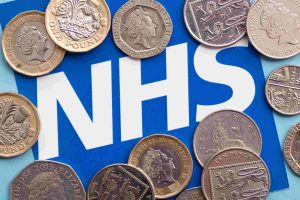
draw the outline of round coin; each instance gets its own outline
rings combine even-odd
[[[35,11],[30,11],[19,14],[8,23],[3,33],[2,40],[2,46],[5,59],[14,70],[22,74],[30,76],[39,76],[44,75],[49,73],[57,67],[61,62],[65,54],[65,51],[54,43],[48,34],[46,30],[45,23],[45,15],[43,12]]]
[[[184,191],[178,196],[176,200],[206,200],[201,187],[197,187],[197,188],[188,189]]]
[[[292,127],[289,131],[287,136],[285,140],[284,147],[284,154],[288,164],[296,174],[300,176],[300,123],[298,123]]]
[[[113,37],[116,44],[123,52],[132,57],[139,59],[151,57],[161,53],[166,47],[171,37],[173,31],[173,27],[171,19],[168,13],[163,6],[159,3],[155,1],[151,0],[146,0],[142,1],[138,0],[130,0],[122,6],[117,12],[114,17],[113,22]]]
[[[191,157],[190,153],[187,147],[181,142],[177,138],[166,135],[156,134],[145,138],[140,141],[133,149],[129,157],[129,164],[137,167],[143,170],[151,179],[154,185],[155,191],[155,197],[159,199],[163,199],[171,197],[176,195],[180,193],[186,186],[189,182],[191,178],[193,170],[193,161]]]
[[[265,90],[266,99],[271,107],[278,112],[285,115],[294,115],[300,113],[300,105],[299,107],[300,101],[300,67],[292,65],[287,65],[289,66],[284,66],[277,69],[272,72],[269,76],[266,83]]]
[[[203,167],[209,159],[215,154],[222,150],[234,147],[245,148],[249,149],[254,152],[258,155],[260,155],[262,147],[262,142],[261,135],[259,129],[254,121],[250,117],[243,113],[238,111],[232,110],[220,110],[209,115],[201,121],[196,129],[194,136],[193,145],[195,154],[198,161]]]
[[[110,25],[111,21],[110,11],[105,1],[106,0],[52,0],[49,4],[46,11],[46,27],[49,34],[54,42],[61,47],[66,50],[72,52],[86,52],[96,47],[102,43],[106,37],[110,29]]]
[[[26,98],[18,94],[12,93],[0,93],[0,157],[12,157],[17,156],[24,153],[32,147],[35,142],[36,142],[40,132],[40,121],[38,113],[34,105]]]
[[[245,35],[246,31],[246,18],[250,5],[250,0],[229,1],[211,0],[206,1],[196,0],[186,0],[184,8],[184,17],[187,28],[191,35],[199,42],[208,46],[217,47],[222,47],[230,45],[238,41]]]
[[[204,168],[202,176],[202,180],[203,192],[207,200],[220,199],[257,199],[264,200],[266,199],[270,189],[270,175],[267,167],[263,160],[258,156],[250,151],[245,149],[237,149],[227,149],[219,153],[212,157],[210,161],[208,161]]]
[[[291,57],[299,53],[300,49],[300,8],[297,1],[279,0],[258,0],[250,9],[247,19],[247,33],[250,40],[252,44],[259,52],[268,57],[276,59],[282,59]]]
[[[45,199],[50,200],[85,200],[86,196],[84,188],[79,178],[70,166],[61,163],[50,161],[35,161],[23,170],[13,181],[11,185],[10,200],[40,200]]]
[[[93,178],[90,183],[88,190],[88,200],[103,199],[103,200],[120,199],[146,200],[155,200],[155,197],[152,183],[145,173],[135,167],[124,164],[116,164],[114,165],[108,166],[98,172]]]

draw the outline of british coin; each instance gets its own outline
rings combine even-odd
[[[279,0],[258,0],[250,9],[247,19],[247,33],[250,40],[252,44],[259,52],[268,57],[276,59],[282,59],[291,57],[299,53],[300,49],[300,9],[297,1]]]
[[[168,13],[163,6],[159,3],[153,0],[130,0],[126,3],[118,10],[113,19],[113,36],[115,43],[123,52],[132,57],[139,59],[151,57],[161,53],[165,49],[168,44],[171,37],[173,31],[173,27],[171,19]]]
[[[24,153],[32,147],[37,140],[40,132],[40,121],[38,113],[34,105],[25,97],[18,94],[12,93],[0,93],[0,157],[12,157],[17,156]]]
[[[248,150],[244,149],[232,148],[234,149],[227,149],[217,154],[210,159],[205,166],[202,176],[202,182],[203,192],[207,200],[220,199],[257,199],[264,200],[266,199],[270,189],[270,175],[267,167],[263,160],[259,156],[252,152]]]
[[[176,195],[180,193],[186,186],[189,182],[191,178],[193,170],[193,161],[189,151],[187,147],[180,141],[176,138],[171,136],[159,134],[155,134],[145,138],[140,141],[136,145],[133,149],[129,157],[129,164],[137,167],[143,170],[151,179],[154,185],[155,193],[155,197],[159,199],[163,199],[171,197]]]
[[[51,200],[85,200],[86,196],[84,188],[79,178],[73,169],[69,166],[61,163],[50,161],[35,161],[24,169],[20,174],[16,176],[11,185],[10,196],[10,200],[40,200],[44,199]]]
[[[88,190],[88,200],[104,199],[108,200],[113,199],[119,199],[150,200],[155,200],[154,190],[151,181],[144,172],[132,166],[124,164],[117,164],[108,166],[98,172],[93,178],[90,183]]]
[[[299,107],[300,101],[300,67],[293,65],[288,65],[279,68],[273,71],[269,76],[267,80],[265,88],[265,92],[266,98],[270,106],[276,111],[282,114],[287,115],[294,115],[300,113],[300,105]]]
[[[91,50],[95,48],[103,42],[107,35],[110,29],[111,21],[110,11],[107,5],[105,0],[51,0],[47,8],[46,13],[46,27],[49,34],[54,42],[61,47],[66,50],[72,52],[86,52]]]
[[[184,191],[178,196],[176,200],[206,200],[201,187],[196,187],[198,188],[194,188],[188,189]]]
[[[193,143],[194,150],[197,160],[203,167],[209,159],[215,154],[224,149],[235,147],[245,148],[249,149],[259,155],[260,155],[262,147],[262,141],[260,131],[256,124],[250,117],[243,113],[238,111],[232,110],[220,110],[209,115],[201,121],[195,131]]]
[[[291,168],[296,174],[300,176],[300,123],[298,123],[292,127],[288,132],[288,134],[285,140],[284,147],[284,154],[287,162]]]
[[[57,67],[61,62],[65,54],[65,51],[54,43],[51,39],[49,35],[46,30],[45,23],[45,15],[43,12],[35,11],[28,11],[30,12],[25,12],[18,15],[9,22],[5,29],[3,33],[2,40],[2,46],[5,59],[14,70],[22,74],[30,76],[39,76],[44,75],[49,73]]]
[[[184,8],[184,17],[186,26],[191,35],[198,41],[203,44],[208,46],[217,47],[222,47],[230,45],[238,41],[245,35],[246,31],[246,18],[250,5],[250,0],[229,1],[211,0],[206,1],[198,0],[186,0]]]

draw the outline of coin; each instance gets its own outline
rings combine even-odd
[[[81,182],[79,178],[70,166],[61,163],[50,161],[35,161],[24,169],[13,181],[11,185],[10,198],[12,200],[41,200],[45,199],[50,200],[85,200],[86,196],[85,191]]]
[[[284,154],[287,162],[292,169],[296,174],[300,176],[300,123],[298,123],[292,127],[289,131],[287,136],[285,140],[284,147]]]
[[[154,185],[155,193],[155,197],[159,199],[169,198],[178,194],[184,189],[189,182],[191,178],[193,170],[193,161],[191,157],[190,153],[187,147],[181,142],[177,138],[166,135],[156,134],[145,138],[140,141],[136,145],[133,149],[129,157],[129,164],[137,167],[143,170],[151,179]]]
[[[192,188],[184,191],[178,196],[176,200],[205,200],[205,196],[204,195],[201,187],[196,187],[198,188]]]
[[[198,161],[203,167],[209,159],[215,154],[221,150],[233,147],[247,148],[259,155],[261,151],[262,147],[262,142],[261,135],[259,129],[254,121],[250,117],[243,113],[238,111],[232,110],[220,110],[209,115],[200,122],[195,132],[194,136],[193,145],[195,154]]]
[[[159,3],[155,1],[151,0],[130,0],[126,3],[118,10],[113,19],[113,36],[115,43],[123,52],[132,57],[139,59],[151,57],[161,53],[165,49],[168,44],[172,34],[173,28],[172,22],[170,17],[168,13],[163,6]]]
[[[202,176],[202,180],[203,192],[207,200],[220,199],[228,199],[232,200],[237,199],[257,199],[264,200],[266,199],[270,189],[270,175],[267,167],[263,160],[258,156],[250,151],[245,149],[227,149],[217,154],[210,159],[205,166]]]
[[[111,21],[110,11],[107,5],[105,0],[52,0],[49,4],[46,11],[46,27],[49,34],[54,42],[61,47],[66,50],[72,52],[86,52],[96,47],[102,43],[106,37],[110,29],[110,19]]]
[[[124,164],[117,164],[108,166],[98,172],[93,178],[90,183],[88,190],[88,200],[94,200],[98,199],[105,200],[117,199],[148,200],[155,200],[153,186],[150,180],[145,173],[135,167]]]
[[[268,57],[278,59],[282,59],[291,57],[299,53],[300,49],[300,8],[297,1],[279,0],[258,0],[251,8],[248,14],[247,21],[247,32],[250,40],[252,44],[259,52]]]
[[[248,12],[250,5],[250,0],[229,1],[211,0],[206,1],[198,0],[186,0],[184,8],[184,17],[187,28],[191,35],[199,42],[208,46],[217,47],[222,47],[230,45],[238,41],[245,35],[246,31],[246,16]]]
[[[6,60],[14,70],[22,74],[30,76],[39,76],[44,75],[49,73],[57,67],[61,62],[64,56],[65,51],[55,44],[51,39],[46,30],[45,23],[45,15],[43,12],[35,11],[30,11],[19,14],[8,23],[3,33],[2,40],[2,45],[4,56]]]
[[[300,112],[300,67],[293,65],[286,65],[275,70],[270,74],[267,80],[265,88],[265,92],[266,98],[270,106],[276,111],[282,114],[287,115],[292,115],[299,114]]]
[[[12,157],[17,156],[24,153],[32,147],[35,142],[36,142],[40,132],[40,121],[38,113],[34,105],[25,97],[18,94],[12,93],[0,93],[0,157]]]

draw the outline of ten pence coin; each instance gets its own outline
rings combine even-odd
[[[5,59],[14,70],[22,74],[30,76],[39,76],[44,75],[49,73],[57,67],[61,62],[65,54],[65,51],[54,43],[48,34],[46,30],[45,23],[45,15],[43,12],[35,11],[30,11],[19,14],[8,23],[3,33],[2,40],[2,46]]]
[[[133,149],[129,157],[129,164],[137,167],[143,170],[151,179],[154,185],[155,191],[155,197],[159,199],[163,199],[171,197],[176,195],[180,193],[186,186],[189,182],[191,178],[193,170],[193,161],[189,151],[187,147],[181,142],[176,138],[171,136],[165,135],[156,134],[145,138],[140,141],[136,145]]]
[[[10,200],[45,200],[43,199],[52,200],[86,200],[86,196],[84,188],[79,178],[70,166],[61,163],[50,161],[35,161],[23,170],[13,181],[11,185],[10,196]]]
[[[228,199],[232,200],[239,199],[257,199],[264,200],[266,199],[270,189],[270,175],[267,167],[263,160],[257,154],[245,149],[231,148],[233,149],[227,149],[215,155],[208,161],[203,170],[202,181],[203,192],[207,200],[224,199]]]
[[[0,93],[0,157],[12,157],[17,156],[24,153],[32,147],[37,140],[40,132],[40,121],[38,113],[34,105],[26,98],[18,94],[12,93]]]
[[[176,200],[206,200],[201,187],[196,187],[198,188],[194,188],[188,189],[184,191],[178,196]]]
[[[111,21],[110,11],[105,1],[106,0],[52,0],[49,4],[46,11],[46,27],[49,34],[53,41],[58,45],[64,49],[71,52],[86,52],[96,47],[102,43],[106,37],[110,29],[110,25]]]

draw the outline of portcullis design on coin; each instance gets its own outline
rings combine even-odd
[[[171,19],[168,13],[163,6],[159,3],[155,1],[151,0],[146,0],[142,1],[138,0],[130,0],[120,8],[115,15],[113,21],[113,34],[114,40],[116,44],[123,52],[132,57],[139,59],[151,57],[156,55],[162,52],[166,47],[171,37],[173,31],[173,27]]]
[[[205,196],[204,195],[201,187],[196,187],[198,188],[194,188],[188,189],[184,191],[178,196],[176,200],[205,200]]]
[[[51,200],[85,200],[86,198],[85,191],[82,184],[80,180],[76,174],[70,166],[65,165],[61,163],[50,161],[35,161],[23,170],[13,181],[11,185],[10,198],[12,200]]]
[[[206,1],[198,0],[186,0],[184,8],[184,17],[187,28],[193,37],[201,43],[209,46],[218,47],[222,47],[230,45],[236,42],[244,36],[246,32],[246,18],[250,5],[250,0],[231,0],[227,1],[217,0],[210,0]]]

